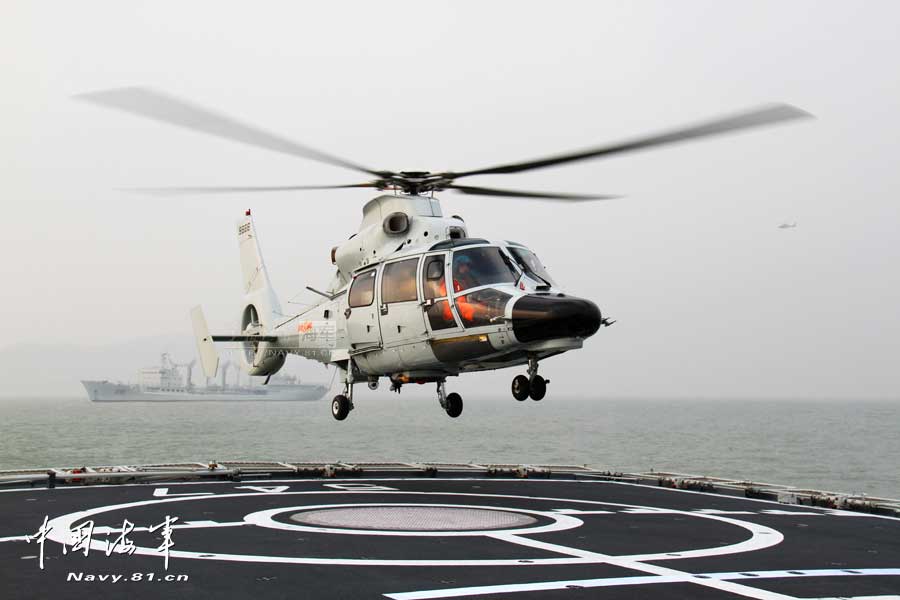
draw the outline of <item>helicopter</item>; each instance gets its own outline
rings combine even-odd
[[[191,309],[191,320],[205,376],[215,377],[219,361],[214,343],[240,343],[242,368],[250,375],[269,378],[281,369],[289,353],[335,366],[343,389],[331,402],[332,417],[343,421],[354,408],[354,384],[365,382],[374,391],[385,378],[396,393],[406,384],[435,384],[439,404],[450,417],[459,417],[464,409],[461,395],[446,389],[447,378],[473,372],[525,366],[511,381],[511,394],[517,401],[544,399],[549,381],[538,373],[541,360],[582,348],[586,339],[613,323],[592,301],[565,293],[530,248],[518,242],[471,237],[467,223],[459,215],[445,216],[435,194],[446,191],[470,195],[572,202],[606,200],[617,196],[500,189],[456,184],[458,179],[480,175],[511,174],[651,148],[810,117],[809,113],[788,104],[769,104],[735,114],[613,144],[525,161],[469,170],[436,172],[376,170],[298,143],[198,105],[149,88],[129,87],[82,94],[77,99],[251,146],[353,170],[368,176],[367,181],[334,185],[132,188],[141,192],[169,194],[246,193],[362,188],[382,192],[364,205],[362,221],[356,233],[329,251],[335,275],[323,290],[306,287],[318,297],[317,303],[294,314],[284,313],[270,282],[250,209],[236,222],[244,295],[236,334],[211,334],[201,307]]]

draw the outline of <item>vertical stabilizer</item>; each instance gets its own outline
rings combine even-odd
[[[206,377],[211,378],[215,377],[219,361],[217,353],[215,349],[212,337],[209,332],[206,320],[201,307],[196,305],[190,312],[195,339],[203,370]],[[190,371],[187,379],[190,380]]]
[[[237,230],[239,241],[245,311],[242,324],[242,330],[255,322],[267,330],[273,327],[276,316],[281,314],[281,308],[278,299],[271,286],[268,274],[262,257],[254,224],[249,209],[243,217],[237,223]]]

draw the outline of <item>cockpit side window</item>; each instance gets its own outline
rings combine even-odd
[[[447,296],[446,282],[444,265],[445,265],[446,256],[442,254],[440,255],[426,257],[423,268],[423,286],[424,298],[427,300]]]
[[[454,251],[453,258],[453,285],[456,292],[475,287],[484,285],[508,283],[515,283],[517,279],[516,273],[507,257],[496,247],[480,247]]]
[[[353,281],[351,285],[348,297],[349,306],[353,308],[369,306],[374,301],[375,281],[375,270],[371,270],[357,276]]]
[[[503,318],[507,302],[513,296],[489,287],[466,295],[456,297],[456,307],[464,327],[468,328],[491,325]]]
[[[381,299],[384,304],[417,300],[416,274],[419,258],[414,258],[386,264],[383,271]]]
[[[528,249],[521,247],[510,246],[507,248],[525,272],[533,278],[544,281],[549,285],[556,287],[555,283],[536,255]]]
[[[434,301],[425,309],[432,331],[457,327],[447,296],[447,289],[445,268],[446,254],[426,256],[422,270],[422,284],[425,301]]]

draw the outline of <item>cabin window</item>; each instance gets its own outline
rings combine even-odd
[[[382,280],[382,300],[384,304],[417,300],[416,272],[419,258],[414,258],[386,264],[383,269]]]
[[[492,284],[515,283],[518,277],[508,258],[496,247],[481,247],[454,251],[453,266],[453,285],[456,292],[475,287]]]
[[[443,255],[431,256],[426,257],[423,268],[423,286],[424,298],[427,300],[447,296],[445,273],[444,265],[447,256]]]
[[[348,298],[349,306],[353,308],[369,306],[374,302],[375,278],[376,270],[371,270],[359,275],[354,279],[350,289]]]

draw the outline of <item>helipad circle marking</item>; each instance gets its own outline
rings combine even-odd
[[[409,531],[434,531],[438,532],[484,530],[500,530],[528,526],[537,522],[536,518],[520,513],[496,510],[487,510],[469,507],[449,507],[394,505],[393,506],[336,508],[302,511],[290,516],[291,520],[306,526],[362,530]]]
[[[419,560],[391,560],[265,556],[184,551],[172,549],[169,557],[242,562],[288,564],[314,564],[368,566],[504,566],[521,565],[521,559]],[[59,516],[49,521],[50,531],[46,539],[62,544],[71,544],[71,526],[77,521],[105,512],[158,504],[204,500],[243,498],[258,496],[272,497],[271,493],[237,493],[200,496],[152,499],[99,507]],[[684,558],[693,558],[740,553],[772,547],[782,542],[785,537],[779,531],[755,523],[713,515],[694,513],[676,510],[674,514],[721,521],[735,525],[751,532],[751,537],[737,544],[678,552]],[[342,492],[316,490],[312,491],[282,492],[279,496],[296,495],[363,494],[374,493],[388,495],[439,496],[453,496],[545,501],[644,509],[654,507],[592,500],[506,494],[492,494],[464,492],[402,491],[393,492],[377,491]],[[566,557],[534,559],[530,564],[590,564],[606,561],[595,558]],[[616,555],[619,560],[646,561],[673,559],[664,553],[637,555]],[[136,547],[134,554],[158,557],[162,556],[155,548]],[[105,551],[106,542],[94,539],[90,545],[90,550]]]
[[[356,503],[344,504],[282,507],[256,512],[245,516],[243,521],[256,526],[282,530],[353,535],[432,537],[489,536],[505,533],[520,535],[527,535],[567,530],[581,526],[584,522],[569,515],[507,507],[471,505],[422,503]],[[302,512],[368,508],[377,509],[395,509],[400,507],[415,508],[428,510],[441,509],[458,511],[463,510],[473,510],[518,516],[527,519],[524,523],[532,524],[538,521],[533,515],[550,519],[552,523],[531,527],[517,527],[465,530],[447,530],[437,529],[423,530],[355,529],[304,525],[275,520],[275,516],[286,512],[297,511]]]

